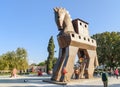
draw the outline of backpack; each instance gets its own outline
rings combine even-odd
[[[108,79],[107,78],[107,74],[106,73],[102,73],[102,81],[107,81]]]

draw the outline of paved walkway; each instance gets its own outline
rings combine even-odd
[[[66,85],[61,85],[53,84],[41,81],[44,79],[48,79],[51,77],[43,77],[31,76],[29,77],[20,77],[14,78],[4,77],[0,77],[0,87],[103,87],[103,82],[102,84],[101,78],[89,79],[75,80],[70,82]],[[112,77],[110,78],[109,76],[109,87],[120,87],[120,78],[118,79]],[[23,81],[26,80],[26,82]]]

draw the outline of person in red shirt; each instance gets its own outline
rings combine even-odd
[[[42,76],[42,70],[40,70],[42,69],[38,70],[38,76]]]
[[[60,81],[64,82],[68,80],[67,79],[66,75],[67,71],[65,67],[62,69],[62,75]]]
[[[118,69],[116,68],[114,72],[116,76],[117,80],[118,79],[119,73]]]

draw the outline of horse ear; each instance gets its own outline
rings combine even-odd
[[[53,8],[55,12],[57,12],[57,8]]]

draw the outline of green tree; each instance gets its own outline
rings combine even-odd
[[[47,60],[47,72],[48,74],[50,70],[51,71],[53,67],[53,64],[54,52],[55,45],[54,44],[53,36],[51,36],[50,40],[49,38],[48,48],[47,49],[49,54]]]
[[[18,64],[18,69],[21,70],[26,70],[28,67],[27,52],[24,48],[17,48],[16,52],[16,56],[18,61],[19,66]]]
[[[9,68],[8,60],[7,62],[6,60],[6,56],[2,55],[1,57],[0,55],[0,70],[8,70]]]
[[[53,59],[53,68],[56,63],[57,61],[57,58],[55,56]]]
[[[0,70],[13,70],[13,68],[15,68],[19,70],[24,70],[28,68],[27,54],[26,50],[23,48],[17,48],[17,50],[15,51],[10,51],[6,53],[1,55],[0,58]]]
[[[41,62],[37,65],[40,66],[45,66],[47,64],[45,62]]]
[[[120,50],[120,33],[118,32],[103,32],[105,33],[101,33],[93,35],[92,38],[96,39],[97,43],[97,49],[98,59],[100,64],[107,65],[107,66],[112,68],[117,67],[118,67],[118,66],[120,63],[120,58],[119,60],[120,56],[120,52],[119,54]]]
[[[9,65],[9,70],[12,70],[13,68],[17,68],[17,66],[16,55],[14,51],[10,52],[7,52],[5,56],[7,61],[9,62],[7,62]]]

